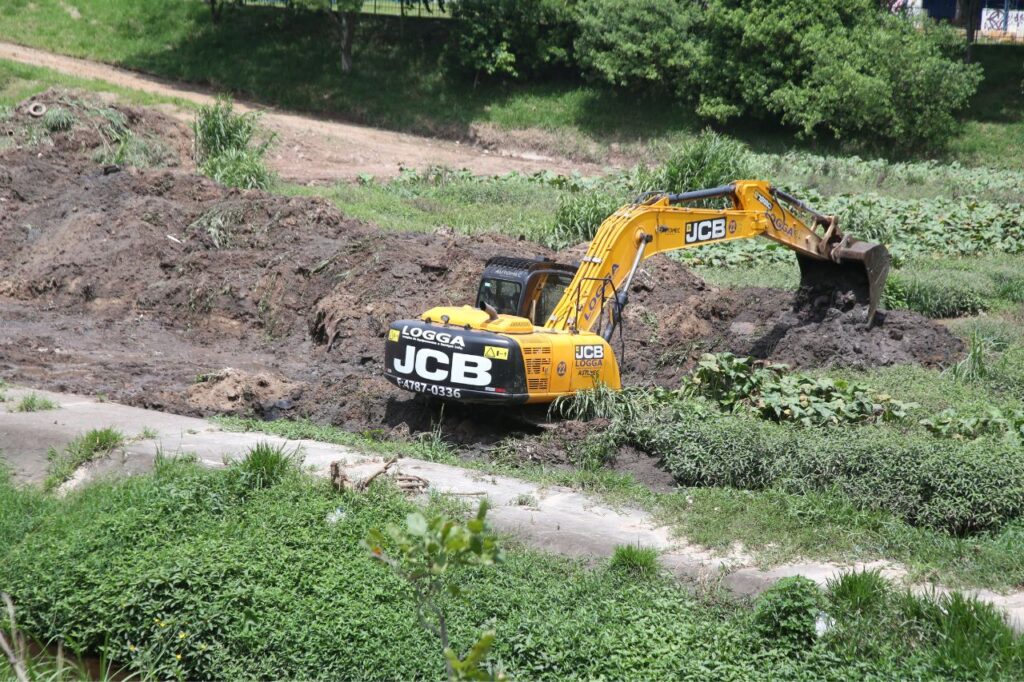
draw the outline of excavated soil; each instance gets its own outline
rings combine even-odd
[[[357,430],[370,429],[403,433],[431,428],[439,413],[436,406],[392,387],[382,377],[383,336],[390,320],[415,316],[432,305],[472,303],[483,262],[494,254],[579,258],[580,248],[558,255],[510,236],[394,233],[348,218],[324,200],[228,189],[194,173],[187,157],[188,137],[180,124],[151,110],[121,108],[138,135],[158,137],[177,155],[166,168],[141,169],[99,165],[95,155],[104,142],[88,119],[40,144],[27,133],[39,125],[22,106],[5,124],[11,131],[6,148],[0,147],[0,377],[44,388],[103,395],[120,402],[193,415],[252,414],[268,418],[305,417]],[[626,383],[673,386],[703,351],[727,350],[802,366],[873,366],[900,363],[945,364],[962,354],[962,343],[944,328],[916,314],[902,311],[884,312],[869,330],[862,305],[839,293],[797,302],[793,292],[764,289],[735,291],[712,288],[677,262],[659,256],[648,261],[635,279],[621,339],[615,338]],[[486,444],[525,426],[508,414],[447,406],[443,425],[451,439]]]

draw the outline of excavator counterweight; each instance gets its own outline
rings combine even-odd
[[[867,308],[864,322],[872,325],[889,270],[889,254],[884,246],[849,238],[840,231],[837,218],[819,213],[796,198],[762,181],[742,180],[724,186],[676,194],[651,192],[618,209],[603,222],[577,268],[545,260],[493,257],[485,268],[475,306],[432,308],[416,320],[398,320],[389,328],[385,354],[385,377],[401,388],[449,400],[506,404],[545,403],[600,384],[620,389],[619,367],[609,340],[619,325],[634,273],[645,259],[660,253],[762,235],[795,251],[801,272],[801,289],[809,295],[851,295]],[[709,200],[726,200],[732,205],[726,208],[708,207]]]

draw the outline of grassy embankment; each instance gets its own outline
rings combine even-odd
[[[702,138],[704,146],[679,146],[664,166],[635,169],[595,180],[549,176],[484,178],[443,170],[332,188],[278,188],[289,193],[326,193],[350,214],[376,222],[386,229],[432,229],[443,224],[467,232],[494,230],[519,233],[557,247],[586,239],[599,219],[642,182],[717,183],[721,178],[686,176],[685,168],[715,166],[721,173],[767,175],[841,215],[852,233],[886,242],[898,264],[889,293],[889,302],[939,317],[985,313],[989,316],[957,326],[966,336],[974,337],[974,361],[984,370],[954,375],[921,370],[880,370],[856,376],[903,401],[919,403],[910,425],[955,408],[958,419],[983,419],[992,405],[1008,416],[1020,409],[1022,352],[1020,317],[1021,173],[924,162],[892,163],[793,152],[785,155],[748,153],[729,141]],[[842,559],[883,557],[905,561],[917,576],[936,577],[954,584],[1012,587],[1021,583],[1017,522],[963,537],[915,526],[881,509],[860,509],[841,496],[818,492],[801,495],[773,488],[750,491],[721,486],[697,487],[682,496],[655,497],[627,478],[605,471],[590,459],[576,471],[523,471],[519,473],[645,503],[669,519],[691,538],[718,547],[740,538],[767,563],[800,555]],[[788,253],[765,244],[751,242],[695,251],[699,272],[718,284],[733,286],[795,284],[795,268]],[[381,449],[395,448],[422,457],[455,459],[455,454],[436,437],[408,445],[382,443],[318,426],[246,423],[244,428],[267,428]],[[22,93],[42,88],[54,77],[49,71],[8,69],[5,90]],[[499,454],[490,467],[507,467],[515,458]],[[902,439],[902,428],[893,431],[893,438]],[[688,497],[693,502],[681,508],[679,501]],[[514,442],[502,451],[514,454]]]
[[[70,650],[96,655],[144,678],[298,678],[401,679],[442,677],[443,663],[436,644],[418,624],[409,589],[360,545],[370,528],[400,522],[413,506],[381,482],[365,494],[341,494],[289,467],[266,467],[249,460],[215,472],[187,461],[161,460],[153,474],[93,485],[64,499],[12,488],[0,474],[0,584],[15,597],[21,629],[44,642],[59,637]],[[667,576],[652,573],[642,551],[622,552],[618,560],[593,567],[529,551],[505,541],[506,562],[493,568],[460,570],[453,577],[465,597],[445,601],[454,648],[462,652],[483,628],[497,631],[492,657],[514,678],[549,679],[586,678],[642,679],[663,678],[821,679],[910,678],[941,676],[1015,677],[1023,673],[1022,640],[1013,637],[991,609],[959,597],[937,600],[903,594],[871,575],[852,575],[832,584],[824,594],[806,583],[788,584],[748,608],[709,593],[694,598]],[[34,679],[56,679],[51,663],[38,657],[33,664]],[[812,634],[821,614],[830,627],[822,637]],[[452,503],[435,499],[431,507],[459,513]],[[0,664],[0,680],[13,676]]]
[[[704,127],[685,107],[658,100],[637,102],[637,97],[574,81],[504,86],[478,85],[446,77],[440,58],[447,21],[408,20],[402,25],[393,18],[364,16],[357,30],[356,68],[350,75],[340,75],[328,25],[316,17],[295,16],[273,7],[227,7],[222,23],[213,25],[207,7],[196,0],[172,3],[144,0],[126,8],[125,0],[79,0],[73,7],[57,0],[12,0],[0,7],[0,39],[112,63],[157,75],[199,83],[278,106],[326,114],[394,129],[462,137],[476,126],[492,126],[503,131],[545,131],[544,135],[531,134],[553,151],[601,160],[613,142],[639,151],[652,142],[681,141]],[[964,131],[951,144],[951,158],[970,164],[1017,168],[1024,157],[1024,110],[1021,83],[1024,78],[1024,51],[1018,46],[977,46],[976,57],[985,66],[987,77],[966,115]],[[749,124],[727,130],[764,151],[782,151],[793,147],[792,131]]]

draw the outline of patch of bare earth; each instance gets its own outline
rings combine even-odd
[[[382,377],[383,338],[390,320],[416,316],[433,305],[472,303],[483,263],[492,255],[559,256],[539,246],[503,235],[393,233],[346,217],[327,201],[228,189],[194,173],[186,160],[187,136],[179,124],[150,109],[127,109],[139,134],[161,137],[180,157],[176,166],[153,169],[103,167],[94,157],[103,140],[79,129],[52,135],[52,144],[19,144],[0,152],[0,376],[44,388],[103,395],[121,402],[194,415],[232,413],[271,417],[305,417],[355,430],[371,429],[406,433],[430,428],[439,416],[438,406],[390,386]],[[702,351],[729,350],[806,366],[865,366],[911,362],[941,364],[962,353],[962,343],[941,326],[912,313],[888,312],[869,330],[860,305],[839,295],[796,304],[793,292],[763,289],[736,291],[714,289],[672,259],[657,257],[648,261],[635,279],[622,336],[615,339],[626,383],[674,386]],[[524,427],[507,414],[448,406],[442,423],[452,440],[485,445]],[[20,108],[12,124],[18,137],[34,122]],[[567,261],[580,257],[578,248],[560,256]]]

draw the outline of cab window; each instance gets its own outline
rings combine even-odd
[[[517,315],[522,287],[519,282],[490,278],[482,280],[478,294],[477,307],[482,303],[490,305],[500,314],[508,314]]]
[[[549,274],[541,290],[537,302],[534,324],[543,325],[551,315],[572,280],[572,275],[566,274]]]

